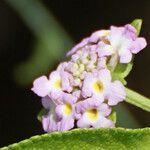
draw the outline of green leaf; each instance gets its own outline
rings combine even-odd
[[[116,114],[117,113],[113,110],[109,117],[109,119],[113,121],[115,124],[117,119],[117,118]]]
[[[127,63],[129,64],[118,64],[115,69],[112,73],[112,79],[115,80],[120,80],[125,86],[126,84],[126,82],[124,78],[127,77],[127,76],[130,72],[132,69],[133,64],[131,63]]]
[[[21,17],[21,18],[26,24],[33,33],[35,37],[33,45],[31,49],[31,53],[29,59],[28,57],[26,61],[20,62],[20,63],[14,70],[14,75],[16,82],[23,86],[27,86],[27,85],[31,84],[34,79],[43,74],[47,74],[53,68],[55,64],[63,60],[66,52],[68,50],[71,48],[73,43],[70,37],[58,22],[52,14],[40,0],[5,0]]]
[[[142,19],[136,19],[130,24],[135,27],[137,31],[137,36],[139,36],[141,29],[142,23]]]
[[[47,114],[48,112],[48,110],[47,110],[43,108],[44,109],[41,109],[37,116],[37,118],[41,123],[42,117],[42,116]]]
[[[80,150],[78,149],[85,150],[127,150],[125,149],[134,150],[149,150],[150,148],[150,130],[149,128],[141,129],[133,129],[135,130],[129,129],[118,128],[108,129],[104,129],[100,128],[102,129],[76,129],[74,130],[61,133],[56,133],[46,134],[39,136],[38,135],[31,138],[18,143],[19,144],[14,144],[7,147],[5,147],[1,149],[0,150],[70,150]]]

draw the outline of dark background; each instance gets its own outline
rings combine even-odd
[[[43,133],[41,126],[41,124],[37,121],[36,116],[41,107],[39,98],[30,91],[31,85],[24,87],[22,87],[14,81],[13,75],[13,71],[16,65],[21,62],[25,60],[30,56],[31,50],[31,46],[34,40],[34,37],[32,33],[29,29],[24,23],[19,15],[3,0],[1,0],[0,3],[0,147],[6,145],[16,142],[34,135]],[[139,0],[126,0],[122,1],[118,0],[66,0],[42,0],[43,4],[52,12],[59,22],[75,42],[79,42],[83,38],[87,36],[97,29],[107,28],[111,25],[123,25],[130,22],[136,18],[140,18],[144,20],[142,28],[141,35],[145,37],[149,43],[150,39],[150,0],[137,1]],[[137,55],[135,61],[134,68],[132,72],[128,78],[128,86],[140,92],[146,96],[150,97],[150,47],[148,43],[147,48],[141,53]],[[132,106],[127,106],[140,123],[142,128],[150,125],[150,114]]]

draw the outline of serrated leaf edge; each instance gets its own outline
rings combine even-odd
[[[133,129],[119,128],[87,128],[89,129],[86,128],[82,129],[74,129],[70,131],[61,132],[45,133],[47,134],[37,135],[32,137],[28,139],[26,139],[20,142],[12,144],[6,147],[0,148],[0,150],[6,150],[17,149],[15,148],[19,149],[25,147],[28,143],[29,145],[29,142],[33,144],[36,142],[37,142],[42,139],[42,140],[46,138],[46,139],[55,136],[61,137],[62,136],[74,134],[79,134],[79,133],[81,134],[88,133],[92,132],[91,133],[103,131],[109,132],[111,130],[115,132],[122,132],[120,133],[130,132],[131,134],[140,133],[138,132],[143,132],[147,133],[148,131],[150,134],[150,128]]]

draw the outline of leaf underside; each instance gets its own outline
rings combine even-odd
[[[32,137],[29,139],[22,141],[17,144],[13,144],[7,147],[1,148],[0,150],[81,150],[127,150],[125,149],[134,150],[150,150],[150,128],[138,129],[127,129],[119,128],[107,129],[103,128],[99,129],[94,129],[90,128],[92,129],[77,129],[60,133],[57,132],[49,134],[44,134],[40,136],[39,135]]]
[[[112,73],[112,79],[115,80],[120,80],[125,86],[127,83],[125,79],[128,75],[132,69],[133,64],[131,63],[133,62],[126,64],[118,64],[115,69]]]

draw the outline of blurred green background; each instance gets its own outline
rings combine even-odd
[[[129,0],[123,1],[115,0],[106,1],[98,0],[48,0],[1,0],[0,3],[0,80],[0,105],[1,107],[0,112],[1,116],[0,123],[0,147],[6,145],[22,140],[36,134],[42,134],[43,132],[41,125],[35,117],[41,108],[40,99],[29,90],[32,86],[32,81],[37,77],[43,74],[48,75],[57,65],[61,61],[66,59],[65,54],[74,44],[79,42],[83,38],[90,35],[94,31],[100,29],[107,28],[111,25],[123,25],[130,22],[136,18],[140,18],[144,20],[142,28],[141,35],[145,37],[149,43],[150,35],[150,1],[146,0],[145,1]],[[128,78],[128,87],[133,89],[150,98],[150,47],[148,43],[147,48],[141,53],[136,56],[134,67]],[[118,126],[130,128],[135,128],[150,126],[150,114],[128,104],[121,104],[116,109],[118,113]]]

